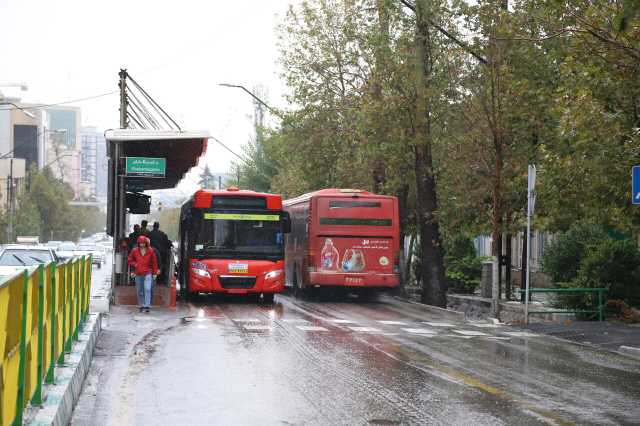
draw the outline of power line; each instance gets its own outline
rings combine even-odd
[[[0,111],[21,109],[25,109],[27,110],[32,109],[43,108],[62,105],[79,102],[95,99],[118,93],[118,91],[111,91],[100,94],[66,101],[61,102],[46,104],[38,104],[32,105],[16,108],[17,107],[7,108],[0,108]]]

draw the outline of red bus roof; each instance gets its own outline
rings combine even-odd
[[[283,202],[284,205],[291,205],[308,200],[314,197],[320,196],[343,197],[348,198],[361,197],[366,198],[370,197],[381,198],[396,198],[392,196],[376,194],[361,189],[339,188],[328,188],[301,195],[295,198],[289,199]]]
[[[218,190],[202,189],[195,192],[192,198],[193,202],[193,207],[198,208],[207,208],[211,207],[213,198],[230,196],[237,197],[262,197],[266,199],[267,209],[272,210],[282,210],[282,197],[278,194],[262,193],[249,190],[240,190],[231,186],[230,188],[223,190]]]

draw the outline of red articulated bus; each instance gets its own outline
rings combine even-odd
[[[292,286],[295,293],[311,287],[318,288],[325,287],[359,289],[364,296],[371,296],[377,290],[394,288],[399,285],[399,217],[397,197],[378,195],[361,190],[347,189],[325,189],[284,201],[284,208],[291,216],[291,232],[286,239],[286,260],[287,286]]]
[[[283,291],[285,279],[284,262],[284,234],[290,231],[289,215],[282,210],[282,196],[230,188],[223,191],[199,190],[181,208],[180,223],[179,282],[184,297],[199,293],[252,294],[263,297],[264,302],[272,302],[275,294]]]

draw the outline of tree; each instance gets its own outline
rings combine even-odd
[[[205,164],[198,183],[202,189],[214,189],[217,183],[215,177],[212,173],[208,165],[209,164]]]
[[[41,216],[37,204],[29,192],[19,197],[18,204],[19,207],[15,219],[15,230],[14,232],[16,236],[41,236]]]

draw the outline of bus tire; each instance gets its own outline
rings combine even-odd
[[[268,304],[273,304],[274,302],[275,294],[273,293],[263,293],[263,297],[262,299],[263,303]]]

